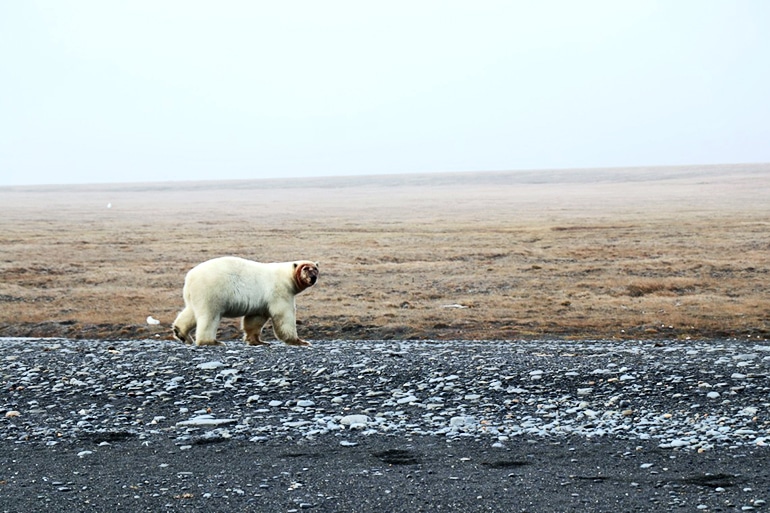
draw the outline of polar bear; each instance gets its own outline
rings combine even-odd
[[[245,342],[250,345],[267,344],[259,338],[264,324],[271,318],[276,337],[290,345],[309,346],[308,342],[299,338],[296,329],[296,309],[294,296],[315,284],[319,276],[318,264],[311,261],[303,261],[275,263],[262,263],[231,256],[227,256],[206,261],[196,266],[187,273],[183,289],[185,307],[179,314],[173,324],[173,334],[179,340],[189,344],[194,343],[190,332],[195,328],[196,334],[194,344],[199,345],[221,345],[216,339],[217,329],[222,317],[243,317],[242,324]]]

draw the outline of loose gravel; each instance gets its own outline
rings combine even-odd
[[[730,341],[687,342],[451,341],[318,342],[307,350],[279,345],[255,349],[234,341],[217,348],[197,348],[160,340],[113,342],[82,340],[1,339],[0,375],[4,392],[0,404],[0,439],[10,442],[51,445],[77,443],[84,438],[104,439],[172,437],[181,448],[212,439],[239,439],[257,443],[274,438],[311,438],[332,434],[344,447],[371,435],[425,435],[447,437],[472,437],[503,446],[522,434],[547,438],[564,436],[605,437],[654,441],[662,448],[707,451],[718,447],[763,446],[770,444],[770,344]]]
[[[770,377],[770,345],[763,341],[675,341],[653,342],[583,341],[317,341],[314,348],[252,347],[233,341],[224,346],[199,348],[162,340],[113,342],[88,340],[0,338],[0,511],[289,511],[436,511],[748,511],[765,509],[770,496]]]

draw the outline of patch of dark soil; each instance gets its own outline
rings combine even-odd
[[[412,465],[420,463],[420,455],[414,451],[406,449],[389,449],[387,450],[373,453],[372,455],[384,463],[391,465]]]
[[[525,461],[511,460],[498,460],[481,463],[490,468],[497,469],[514,468],[524,466],[530,463]]]
[[[684,478],[680,481],[686,484],[690,484],[712,488],[725,488],[736,485],[737,480],[737,476],[723,473],[711,474],[705,473],[707,474],[699,474]]]
[[[107,442],[108,443],[114,443],[134,438],[138,435],[125,431],[100,431],[98,432],[88,432],[80,434],[78,438],[86,441],[90,441],[96,444]]]
[[[354,323],[338,324],[333,319],[319,324],[308,322],[302,334],[309,340],[445,340],[467,339],[496,340],[528,339],[548,337],[562,338],[575,340],[604,338],[613,339],[669,340],[688,337],[692,339],[729,338],[737,337],[766,338],[770,335],[770,329],[758,327],[750,330],[740,330],[681,328],[663,328],[651,325],[627,326],[620,332],[614,327],[595,326],[586,328],[576,329],[554,323],[542,326],[535,323],[512,324],[491,322],[477,325],[472,323],[460,327],[444,323],[409,326],[382,326]],[[33,323],[0,323],[0,337],[60,338],[116,340],[136,340],[154,338],[161,340],[173,340],[170,325],[151,326],[144,324],[118,324],[106,323],[94,324],[68,319],[68,320]],[[239,340],[241,336],[240,328],[236,324],[228,325],[223,323],[218,334],[218,340]]]
[[[230,440],[230,437],[218,436],[199,436],[190,441],[192,445],[208,445],[226,442]]]

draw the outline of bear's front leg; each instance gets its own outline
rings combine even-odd
[[[296,331],[296,323],[293,307],[287,311],[277,314],[272,317],[274,331],[277,338],[278,338],[288,345],[297,346],[311,346],[311,344],[304,340],[299,338]]]
[[[223,346],[226,345],[222,342],[215,340],[196,340],[195,345],[200,346]]]
[[[297,338],[295,340],[289,341],[284,341],[287,345],[312,347],[312,344],[303,339]]]

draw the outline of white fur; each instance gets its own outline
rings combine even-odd
[[[262,263],[235,257],[220,257],[201,263],[187,273],[183,291],[185,307],[173,323],[175,336],[187,343],[192,343],[190,332],[196,330],[195,344],[200,345],[217,345],[216,334],[221,318],[243,317],[244,340],[251,345],[263,344],[260,338],[262,328],[268,319],[272,319],[275,333],[278,338],[291,345],[310,345],[297,336],[294,297],[299,292],[293,275],[298,265],[308,264],[317,265],[307,261],[272,263]]]

